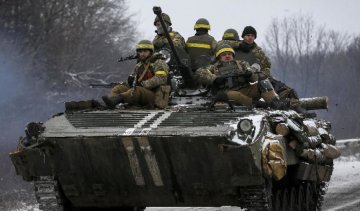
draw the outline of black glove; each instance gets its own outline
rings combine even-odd
[[[213,85],[218,87],[225,84],[227,80],[227,78],[223,77],[218,77],[213,81]]]
[[[131,88],[132,87],[135,79],[135,76],[131,75],[129,75],[128,78],[127,82],[128,80],[128,84]]]

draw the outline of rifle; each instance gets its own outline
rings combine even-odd
[[[135,55],[130,55],[126,57],[122,57],[117,61],[119,62],[123,62],[124,61],[138,59],[138,58],[137,54],[133,54]]]
[[[247,82],[247,78],[251,77],[252,73],[250,72],[246,72],[242,73],[232,73],[224,75],[218,76],[225,79],[225,82],[224,87],[231,88],[239,85],[244,84]],[[240,81],[239,78],[240,76],[243,80]]]
[[[134,79],[132,83],[131,97],[132,97],[135,91],[138,78],[137,80],[137,73],[134,77]]]
[[[116,87],[114,86],[121,84],[117,82],[111,82],[113,83],[103,84],[95,84],[93,83],[89,84],[89,87],[92,88],[111,88]]]

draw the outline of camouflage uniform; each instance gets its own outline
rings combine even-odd
[[[164,21],[168,28],[167,29],[169,33],[171,39],[174,44],[174,46],[183,49],[185,49],[185,41],[183,37],[177,32],[176,31],[172,31],[172,28],[170,27],[172,24],[170,17],[170,16],[165,13],[162,13],[161,15]],[[157,35],[155,37],[152,43],[153,43],[155,50],[156,51],[157,51],[162,48],[170,46],[169,45],[168,40],[164,34],[158,32],[158,30],[156,30]],[[154,26],[160,21],[158,17],[156,17],[154,21]]]
[[[195,23],[194,28],[196,30],[196,34],[193,36],[188,38],[186,42],[186,50],[188,53],[190,57],[191,61],[191,67],[193,71],[194,71],[200,67],[206,66],[210,64],[213,59],[213,55],[214,55],[217,43],[215,39],[210,35],[208,34],[208,30],[210,30],[210,25],[209,23],[206,19],[202,18]]]
[[[161,108],[167,107],[170,90],[170,86],[167,85],[169,71],[169,67],[161,58],[161,54],[156,53],[148,57],[145,61],[141,61],[135,65],[135,68],[133,72],[129,77],[128,84],[123,83],[114,87],[111,91],[110,96],[104,96],[102,97],[106,105],[110,108],[114,108],[116,104],[121,103],[119,102],[143,106],[147,105],[152,107],[154,105]],[[141,54],[145,51],[140,50],[149,50],[151,53],[154,52],[154,47],[150,40],[142,40],[137,44],[136,51]]]
[[[173,42],[175,47],[178,47],[184,49],[185,47],[185,41],[183,37],[178,33],[178,32],[173,31],[169,32],[171,39]],[[155,52],[156,51],[164,47],[169,45],[168,41],[165,35],[156,35],[153,41],[153,44],[155,48]]]
[[[255,82],[258,80],[252,77],[248,78],[241,77],[237,77],[231,82],[235,85],[232,87],[225,86],[220,88],[218,91],[222,91],[226,93],[227,96],[230,101],[234,101],[236,105],[244,105],[249,106],[253,105],[255,101],[257,101],[262,97],[266,102],[270,102],[277,97],[275,93],[270,90],[263,91],[259,88],[258,84],[250,84],[250,82]],[[255,71],[248,63],[243,61],[238,60],[234,60],[230,62],[221,62],[219,61],[214,64],[209,66],[205,68],[201,68],[198,70],[196,72],[200,83],[204,85],[212,85],[216,79],[216,78],[231,74],[238,74],[251,73]]]
[[[238,33],[235,29],[230,28],[230,29],[225,30],[225,31],[222,37],[222,41],[221,39],[217,44],[219,46],[226,44],[230,46],[236,51],[240,43],[240,41]]]
[[[241,41],[237,49],[235,49],[236,53],[234,58],[246,61],[251,65],[255,63],[259,64],[263,73],[268,77],[274,88],[276,93],[278,93],[280,99],[293,98],[298,99],[297,93],[293,89],[289,87],[285,84],[275,79],[271,74],[271,63],[269,58],[265,54],[263,50],[254,42],[251,44],[246,43],[245,41]],[[246,26],[243,31],[242,36],[243,37],[248,34],[253,34],[256,39],[257,33],[254,27],[250,26]]]
[[[221,40],[217,42],[218,47],[220,45],[226,44],[232,47],[235,51],[235,55],[236,55],[236,51],[240,43],[240,40]]]
[[[235,50],[235,59],[243,60],[248,62],[251,65],[257,62],[260,66],[265,75],[269,77],[271,76],[271,64],[270,59],[266,56],[264,52],[255,42],[251,45],[250,45],[243,41],[241,41],[237,48]]]
[[[167,83],[168,72],[169,68],[167,64],[161,59],[157,59],[154,63],[150,63],[148,59],[145,63],[141,62],[136,64],[134,72],[130,75],[136,76],[137,80],[136,87],[130,88],[130,86],[122,84],[117,86],[112,89],[111,94],[112,96],[120,94],[123,98],[125,103],[144,106],[145,105],[152,105],[156,104],[155,100],[155,91],[162,85],[166,85]],[[146,72],[144,75],[144,70]]]

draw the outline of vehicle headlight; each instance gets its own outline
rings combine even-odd
[[[164,49],[160,50],[159,53],[161,53],[163,55],[164,59],[165,62],[168,63],[170,62],[171,58],[171,53],[168,51],[170,50]]]
[[[252,121],[248,119],[242,119],[238,124],[238,131],[241,133],[249,134],[252,130],[254,126],[253,125]]]

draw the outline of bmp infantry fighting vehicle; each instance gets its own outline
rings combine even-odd
[[[35,188],[35,194],[41,210],[115,209],[113,210],[141,210],[149,206],[154,207],[237,206],[251,210],[315,210],[320,208],[325,189],[333,170],[333,161],[339,154],[335,146],[335,139],[330,133],[331,126],[329,122],[304,115],[292,110],[259,109],[241,106],[233,106],[229,103],[213,103],[206,89],[190,89],[183,86],[190,81],[191,74],[186,67],[186,59],[179,56],[171,44],[168,56],[175,59],[176,65],[169,65],[173,68],[171,101],[169,107],[164,110],[131,108],[126,109],[118,108],[111,110],[101,107],[66,111],[54,116],[44,123],[29,123],[26,128],[26,137],[21,139],[17,150],[9,154],[17,172],[27,181],[33,181]],[[306,110],[327,108],[327,98],[316,98],[300,99],[300,103]],[[161,9],[155,7],[154,11],[162,22]]]

